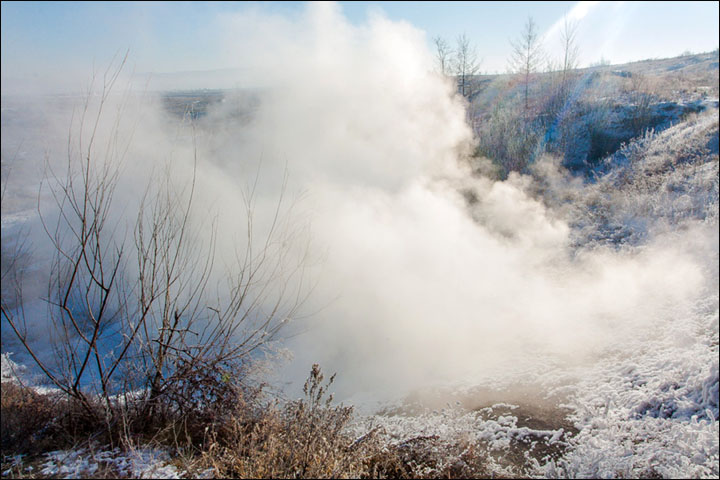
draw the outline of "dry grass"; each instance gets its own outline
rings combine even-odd
[[[58,400],[48,395],[42,395],[30,389],[12,382],[3,382],[0,406],[0,450],[3,457],[23,453],[29,453],[42,449],[47,446],[49,426],[59,414]]]
[[[212,468],[217,476],[225,478],[379,478],[398,471],[399,460],[390,452],[383,450],[372,434],[355,440],[343,432],[352,415],[352,407],[331,405],[332,397],[326,393],[333,379],[323,384],[324,376],[316,364],[304,388],[306,398],[281,405],[277,401],[255,409],[245,402],[238,403],[232,414],[220,428],[211,434],[212,440],[195,460],[194,469]]]
[[[164,406],[162,419],[143,425],[135,415],[143,409],[130,407],[125,410],[126,422],[122,425],[106,425],[79,411],[64,399],[38,393],[12,383],[3,383],[2,410],[2,470],[7,478],[43,478],[42,467],[47,460],[43,454],[54,450],[83,448],[98,468],[90,477],[119,478],[127,474],[100,459],[95,459],[90,452],[102,445],[121,445],[121,450],[131,451],[139,445],[158,447],[171,453],[171,464],[186,476],[211,476],[219,478],[483,478],[489,475],[484,449],[468,438],[450,441],[433,436],[414,436],[390,443],[378,428],[358,437],[351,435],[347,427],[353,416],[353,407],[333,404],[328,391],[333,379],[326,380],[316,364],[305,385],[303,399],[284,403],[268,399],[260,388],[243,388],[232,382],[221,382],[226,388],[213,402],[180,414],[169,404]]]

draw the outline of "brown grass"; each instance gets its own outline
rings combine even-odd
[[[3,456],[23,453],[27,453],[48,447],[47,443],[49,426],[59,414],[58,400],[48,395],[41,395],[30,389],[12,382],[3,382],[1,387],[2,393],[0,403],[0,450]]]
[[[125,408],[123,425],[109,425],[75,407],[65,399],[37,393],[29,389],[10,383],[3,384],[2,407],[3,470],[12,478],[38,478],[42,466],[43,452],[76,447],[80,444],[96,448],[107,443],[133,448],[138,445],[158,446],[171,451],[172,464],[189,476],[211,471],[214,477],[231,478],[485,478],[489,476],[484,449],[469,439],[448,441],[434,436],[417,436],[390,443],[377,428],[358,438],[351,436],[346,428],[353,417],[353,407],[333,404],[328,390],[334,378],[326,381],[319,367],[315,364],[305,385],[303,399],[287,402],[268,400],[261,387],[249,388],[223,379],[216,383],[206,378],[196,388],[214,388],[214,401],[182,412],[169,400],[160,410],[164,414],[158,419],[143,425],[138,416],[144,409],[131,405]],[[111,465],[103,465],[95,474],[107,478],[118,477],[121,472],[114,471]],[[26,455],[19,464],[11,455]]]
[[[331,405],[332,397],[326,394],[333,378],[323,385],[324,376],[316,364],[304,388],[305,399],[282,404],[275,402],[256,408],[244,401],[239,402],[225,423],[211,434],[212,439],[196,459],[195,469],[213,468],[217,477],[248,478],[378,478],[387,476],[389,470],[395,473],[397,461],[390,452],[384,452],[372,434],[356,440],[344,433],[344,428],[352,417],[352,407]]]

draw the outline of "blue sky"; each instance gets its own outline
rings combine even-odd
[[[269,15],[292,18],[302,14],[305,7],[302,2],[10,2],[2,1],[2,74],[4,87],[8,78],[59,78],[73,72],[86,75],[92,64],[105,65],[115,52],[130,48],[136,71],[155,73],[221,69],[238,65],[228,65],[227,36],[222,18],[251,11]],[[718,46],[718,2],[339,2],[350,23],[361,25],[370,12],[380,12],[392,20],[405,21],[424,31],[429,45],[434,36],[442,36],[452,44],[459,34],[465,33],[477,47],[478,55],[482,60],[481,71],[488,73],[505,71],[511,50],[510,39],[517,37],[528,17],[532,16],[542,33],[550,33],[545,40],[547,51],[557,50],[558,38],[552,35],[553,27],[568,13],[580,22],[579,42],[582,64],[587,65],[603,58],[615,63],[652,58],[676,56],[686,51],[700,52],[712,50]]]

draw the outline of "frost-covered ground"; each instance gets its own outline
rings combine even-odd
[[[499,474],[554,478],[628,478],[660,476],[664,478],[710,478],[718,476],[718,296],[711,294],[692,311],[677,312],[672,321],[657,327],[655,339],[639,338],[615,352],[609,352],[594,364],[573,368],[557,365],[535,380],[535,390],[551,400],[545,411],[537,410],[545,401],[542,395],[532,399],[471,410],[454,403],[441,410],[412,415],[399,414],[369,416],[356,426],[358,435],[380,427],[388,442],[398,442],[418,436],[434,436],[450,444],[462,440],[484,445],[492,464],[491,470]],[[526,427],[528,416],[546,419],[546,423],[536,428]],[[498,389],[496,396],[501,397],[504,390]],[[448,462],[463,461],[449,457]]]
[[[210,478],[211,471],[202,472],[198,475],[191,475],[174,465],[169,450],[156,447],[140,447],[132,449],[107,449],[97,444],[91,447],[85,446],[74,449],[53,451],[45,453],[40,461],[33,459],[30,463],[24,455],[16,455],[11,459],[3,459],[3,464],[7,467],[2,472],[3,477],[33,476],[39,474],[52,478],[93,478],[100,475],[104,477],[139,478]],[[3,382],[16,382],[33,387],[37,392],[45,394],[55,392],[58,390],[37,385],[44,380],[40,376],[32,374],[27,367],[13,362],[11,354],[3,353],[0,357],[0,377]]]
[[[117,449],[109,450],[82,448],[72,450],[48,452],[44,456],[42,463],[25,464],[23,456],[19,455],[13,458],[9,468],[2,472],[3,477],[40,474],[49,478],[94,478],[101,475],[105,478],[117,477],[122,478],[164,478],[168,479],[189,478],[211,478],[212,471],[207,471],[197,475],[191,475],[171,464],[172,459],[166,450],[146,447],[132,450],[123,450]]]
[[[522,475],[553,478],[710,478],[719,476],[718,343],[718,120],[716,108],[659,133],[649,132],[607,159],[608,174],[589,184],[568,181],[550,167],[537,166],[538,188],[548,206],[566,210],[579,256],[584,251],[608,248],[631,255],[641,255],[654,242],[683,247],[704,259],[706,282],[691,302],[668,303],[652,323],[631,330],[588,363],[573,365],[550,359],[536,359],[539,366],[488,382],[478,395],[478,386],[447,389],[425,404],[449,402],[441,409],[406,406],[389,414],[369,416],[355,426],[359,435],[378,428],[390,443],[418,436],[437,438],[451,444],[472,439],[485,447],[495,473],[502,475]],[[532,397],[515,393],[512,385],[531,385]],[[544,421],[533,427],[530,417]],[[463,462],[461,454],[447,462]],[[504,396],[509,404],[499,403]]]
[[[168,453],[158,450],[146,448],[135,451],[123,452],[118,450],[91,452],[86,449],[50,452],[46,455],[47,459],[40,473],[60,478],[76,478],[82,476],[94,476],[103,463],[107,468],[111,468],[119,474],[131,478],[183,478],[187,476],[175,467],[167,464],[170,459]]]

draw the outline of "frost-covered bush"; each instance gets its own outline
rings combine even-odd
[[[601,170],[608,173],[598,175],[595,181],[581,185],[561,168],[553,167],[545,160],[532,170],[535,181],[534,187],[545,203],[560,211],[564,211],[572,228],[573,244],[586,248],[595,245],[638,245],[656,234],[673,230],[692,221],[700,221],[708,225],[716,225],[718,220],[718,155],[717,150],[718,126],[717,111],[692,116],[688,120],[661,132],[648,131],[604,160]]]

